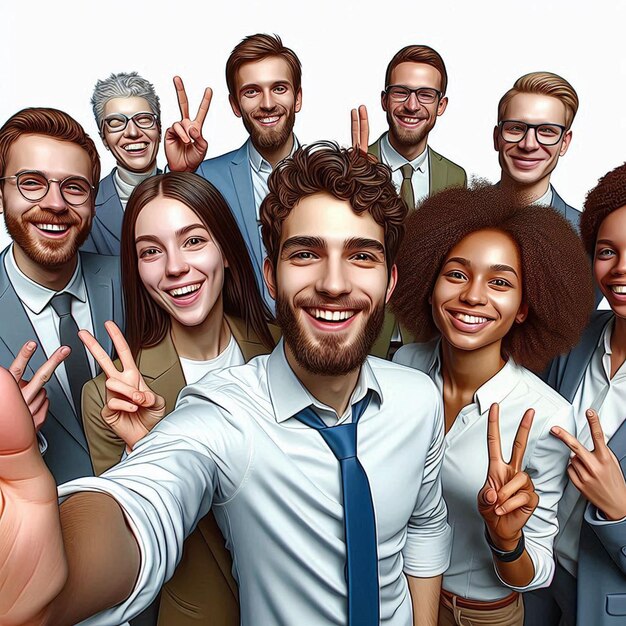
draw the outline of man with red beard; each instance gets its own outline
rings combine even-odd
[[[409,210],[413,210],[418,201],[449,187],[466,186],[467,178],[464,169],[434,151],[428,144],[429,133],[434,127],[438,117],[445,112],[448,101],[446,93],[448,79],[445,65],[440,55],[433,49],[424,45],[409,45],[397,52],[388,65],[385,77],[385,87],[381,94],[381,102],[390,129],[368,148],[369,153],[390,167],[394,184]],[[397,326],[392,314],[387,311],[383,329],[371,353],[381,357],[386,357],[391,344],[393,349],[412,341],[410,334],[404,329]]]
[[[231,108],[236,116],[241,118],[250,138],[239,149],[202,162],[207,146],[201,134],[202,124],[210,103],[210,90],[206,90],[197,118],[190,121],[187,99],[181,79],[175,78],[182,119],[166,131],[165,146],[169,169],[175,171],[195,171],[217,187],[227,201],[236,219],[251,256],[258,284],[270,308],[275,308],[263,281],[262,269],[265,252],[261,238],[259,208],[268,191],[268,177],[279,162],[292,154],[299,146],[293,131],[296,113],[300,111],[302,99],[300,61],[294,52],[283,45],[280,37],[261,34],[245,37],[233,50],[226,64],[226,77]]]
[[[146,606],[175,568],[185,538],[211,507],[233,557],[243,624],[314,624],[318,626],[436,626],[441,575],[448,565],[451,531],[447,523],[439,475],[443,454],[442,397],[426,375],[367,355],[396,282],[395,256],[403,236],[406,208],[395,193],[388,168],[358,152],[322,142],[299,150],[277,166],[269,180],[269,192],[260,210],[267,256],[263,267],[269,291],[275,298],[284,337],[272,353],[207,377],[182,392],[175,410],[134,447],[128,458],[98,478],[84,478],[60,487],[60,517],[53,488],[46,484],[45,470],[37,460],[32,424],[14,381],[0,369],[0,393],[5,402],[0,414],[0,622],[65,625],[84,621],[85,626],[120,624]],[[121,422],[143,420],[161,404],[131,385],[107,392],[107,402],[118,407]],[[84,338],[106,372],[113,366],[89,337]],[[113,335],[122,361],[129,364],[128,349],[121,336]]]
[[[22,110],[10,118],[0,130],[0,205],[4,213],[6,226],[13,242],[0,256],[0,366],[9,367],[27,341],[36,340],[42,349],[35,352],[23,376],[28,377],[61,345],[68,345],[73,351],[46,384],[49,407],[47,419],[41,430],[47,444],[44,458],[57,483],[81,476],[93,474],[88,448],[82,426],[80,396],[83,384],[98,373],[97,364],[85,351],[77,337],[78,328],[90,329],[99,335],[109,353],[113,347],[103,331],[103,322],[111,318],[123,321],[117,258],[77,252],[90,232],[100,172],[100,161],[94,144],[77,122],[65,113],[54,109],[33,108]]]

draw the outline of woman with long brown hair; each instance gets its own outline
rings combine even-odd
[[[129,351],[115,326],[107,326],[118,348],[124,369],[110,367],[83,388],[83,419],[95,472],[99,474],[116,464],[124,453],[125,445],[130,449],[159,419],[147,424],[138,419],[130,423],[119,419],[125,400],[120,390],[133,377],[143,382],[147,396],[161,398],[167,415],[174,407],[177,396],[183,386],[195,382],[212,371],[240,364],[273,348],[275,342],[268,324],[270,313],[259,295],[250,258],[234,218],[221,194],[207,181],[191,173],[168,173],[150,178],[136,187],[126,207],[121,236],[121,272],[126,314],[125,334]],[[159,618],[159,625],[208,624],[239,624],[237,589],[231,574],[231,560],[211,512],[199,522],[198,527],[186,541],[182,559],[173,577],[163,588]]]

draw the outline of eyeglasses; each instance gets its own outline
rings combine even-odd
[[[107,116],[102,122],[102,130],[106,129],[110,132],[115,133],[124,131],[128,124],[128,122],[132,120],[136,127],[142,129],[149,129],[154,127],[158,120],[158,116],[154,113],[150,112],[138,112],[131,116],[130,117],[122,113],[115,113]]]
[[[415,93],[417,99],[420,104],[427,105],[432,104],[442,97],[442,92],[432,88],[424,87],[415,89],[411,89],[402,85],[391,85],[386,87],[385,92],[388,97],[395,102],[400,103],[407,101],[412,94]]]
[[[18,189],[21,195],[27,200],[31,202],[36,202],[41,200],[47,195],[51,183],[58,183],[61,194],[66,203],[72,206],[81,206],[88,200],[92,192],[95,188],[90,184],[88,180],[80,176],[70,176],[62,180],[56,179],[48,179],[44,173],[39,171],[24,171],[15,175],[0,178],[0,180],[15,180]]]
[[[499,122],[500,134],[503,140],[509,143],[518,143],[525,138],[529,129],[534,129],[537,142],[542,145],[547,146],[551,146],[557,144],[562,137],[565,130],[565,126],[550,123],[538,124],[530,124],[515,120],[504,120]]]

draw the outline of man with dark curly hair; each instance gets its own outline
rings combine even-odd
[[[572,407],[528,369],[539,371],[555,356],[575,344],[587,321],[592,304],[592,288],[586,256],[578,236],[565,219],[546,207],[520,207],[505,191],[495,187],[449,190],[426,201],[407,221],[407,234],[398,257],[399,287],[391,300],[398,319],[425,343],[402,346],[393,360],[428,373],[443,396],[446,436],[442,481],[451,525],[455,528],[450,566],[443,579],[439,624],[444,626],[468,622],[523,626],[523,608],[520,592],[548,585],[553,573],[552,543],[557,532],[556,508],[565,486],[568,454],[550,434],[550,426],[569,428],[574,424]],[[499,439],[506,454],[514,449],[510,463],[503,462]]]
[[[268,256],[263,269],[269,290],[276,299],[284,337],[272,354],[221,372],[183,390],[176,409],[136,446],[127,459],[102,476],[61,486],[60,525],[55,493],[35,450],[32,423],[11,376],[1,370],[0,453],[0,582],[0,615],[11,623],[98,624],[119,624],[144,607],[174,570],[185,537],[211,506],[233,556],[243,624],[297,624],[369,626],[436,625],[441,576],[449,562],[450,531],[439,476],[443,452],[442,400],[426,375],[366,355],[380,323],[380,312],[396,284],[395,254],[402,239],[406,209],[393,188],[388,169],[362,153],[322,142],[300,150],[275,168],[261,213]],[[131,386],[116,399],[126,419],[142,419],[146,396]]]
[[[568,470],[569,481],[558,512],[560,532],[555,542],[556,570],[551,586],[529,595],[525,600],[528,626],[586,625],[605,626],[623,624],[626,614],[626,559],[626,428],[624,424],[626,400],[626,205],[626,164],[605,175],[587,196],[580,226],[583,242],[593,261],[596,282],[611,307],[611,311],[596,311],[579,344],[568,354],[553,361],[547,373],[547,382],[573,404],[576,421],[575,437],[561,429],[552,431],[573,453]]]

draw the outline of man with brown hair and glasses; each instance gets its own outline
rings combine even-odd
[[[501,169],[500,186],[518,196],[521,203],[551,206],[564,216],[574,227],[579,228],[580,212],[566,204],[550,183],[551,175],[559,160],[568,150],[572,136],[571,126],[579,106],[578,96],[572,86],[564,78],[549,72],[533,72],[520,77],[501,99],[498,106],[498,123],[494,129],[494,148],[498,152]]]
[[[63,344],[73,350],[45,385],[49,402],[48,416],[41,430],[47,444],[44,459],[57,483],[93,473],[81,417],[81,386],[99,372],[96,362],[84,349],[77,337],[78,328],[94,330],[109,353],[113,347],[102,327],[107,318],[123,322],[117,258],[77,252],[90,233],[100,172],[100,162],[94,143],[75,120],[62,111],[45,108],[30,108],[16,113],[0,129],[0,205],[4,213],[6,226],[13,242],[0,257],[0,366],[9,367],[26,342],[37,342],[41,348],[33,353],[22,374],[27,378]]]
[[[232,210],[250,253],[259,287],[272,311],[275,305],[263,282],[262,269],[265,252],[260,233],[260,205],[268,191],[268,177],[279,162],[294,153],[299,144],[293,132],[296,114],[300,111],[302,100],[300,60],[292,50],[284,46],[278,35],[256,34],[244,38],[233,50],[226,63],[226,80],[229,93],[229,101],[234,114],[241,119],[250,136],[240,149],[203,161],[208,146],[202,135],[202,125],[211,100],[211,91],[207,88],[196,119],[190,120],[188,103],[182,80],[178,77],[174,78],[182,119],[166,131],[165,148],[169,168],[174,171],[194,171],[208,180],[221,192]]]
[[[185,388],[174,411],[137,444],[125,460],[98,478],[83,478],[61,487],[62,507],[35,450],[32,423],[11,376],[0,369],[0,498],[0,623],[54,624],[117,625],[143,608],[174,570],[185,538],[211,507],[233,557],[233,574],[238,582],[242,625],[297,624],[323,626],[436,626],[441,575],[448,567],[451,534],[439,476],[443,455],[442,397],[424,373],[366,356],[382,322],[384,306],[396,284],[395,257],[403,235],[406,209],[394,190],[388,169],[356,151],[321,142],[298,150],[274,169],[261,211],[265,249],[264,275],[275,302],[283,338],[270,355],[257,357],[244,366],[226,369]],[[118,407],[120,421],[147,420],[164,401],[153,393],[154,402],[131,383],[107,395],[107,405]],[[121,336],[113,335],[122,363],[131,358]],[[115,366],[94,348],[105,371]]]

